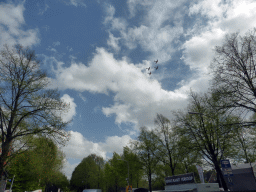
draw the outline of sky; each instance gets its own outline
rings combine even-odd
[[[153,127],[157,112],[172,120],[172,110],[185,109],[188,103],[188,94],[191,89],[196,92],[205,92],[209,87],[210,76],[209,66],[214,56],[214,47],[221,45],[227,34],[238,32],[242,35],[256,27],[256,1],[250,0],[156,0],[93,0],[56,0],[24,1],[6,0],[0,2],[0,49],[6,44],[13,45],[17,43],[27,46],[34,50],[41,63],[40,67],[47,72],[52,88],[58,88],[62,100],[70,104],[70,111],[63,116],[65,121],[73,120],[67,128],[71,135],[69,142],[61,149],[66,155],[63,171],[70,180],[73,171],[83,158],[93,153],[101,156],[106,160],[112,157],[113,151],[121,154],[124,147],[137,138],[141,126]]]

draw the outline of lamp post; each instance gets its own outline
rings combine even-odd
[[[14,174],[14,177],[13,177],[10,189],[10,192],[11,192],[13,184],[13,183],[15,176]]]
[[[129,164],[127,160],[120,159],[116,159],[119,160],[126,161],[128,166],[128,177],[127,179],[128,183],[128,187],[129,185]]]

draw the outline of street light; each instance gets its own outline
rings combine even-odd
[[[128,179],[127,177],[128,181],[128,187],[129,185],[129,164],[127,160],[120,159],[116,159],[119,160],[126,161],[128,166]]]

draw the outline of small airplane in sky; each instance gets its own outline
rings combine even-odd
[[[145,68],[149,70],[150,70],[150,66],[149,68]]]
[[[150,73],[147,74],[151,75],[151,71]]]
[[[156,68],[157,71],[158,67],[159,66],[153,68]]]
[[[156,62],[157,65],[158,60],[157,58],[157,61],[153,61]]]

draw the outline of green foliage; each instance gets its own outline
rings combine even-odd
[[[125,187],[127,184],[126,180],[125,180],[127,177],[127,166],[126,162],[124,162],[120,161],[121,157],[120,155],[115,152],[114,151],[112,159],[109,160],[105,165],[105,175],[106,187],[106,191],[119,191],[120,186],[121,187]]]
[[[135,141],[133,144],[134,146],[133,150],[137,151],[136,152],[136,153],[140,159],[144,172],[148,179],[149,191],[151,192],[152,190],[152,176],[156,171],[156,165],[158,164],[158,160],[155,156],[154,153],[157,149],[156,150],[157,141],[158,141],[153,131],[149,131],[146,127],[141,127],[140,129],[140,133],[138,139],[138,141]]]
[[[139,158],[139,157],[132,149],[127,146],[123,148],[123,152],[122,159],[125,160],[123,163],[125,168],[126,167],[127,167],[126,161],[128,162],[129,166],[129,181],[130,185],[135,186],[133,187],[139,188],[139,186],[141,179],[143,175],[143,165]],[[127,169],[122,173],[126,174],[128,170]]]
[[[71,181],[70,179],[71,190],[74,190],[81,191],[84,189],[98,189],[96,188],[103,189],[104,182],[103,181],[103,175],[104,171],[103,170],[104,162],[102,157],[99,157],[94,154],[92,154],[82,160],[80,164],[76,167],[72,174]]]
[[[62,152],[58,150],[58,149],[54,142],[48,138],[38,137],[40,138],[33,138],[34,148],[24,152],[24,153],[15,156],[15,157],[11,162],[9,166],[7,167],[10,174],[9,178],[11,178],[15,175],[13,186],[13,190],[18,191],[30,191],[38,189],[44,189],[46,185],[50,182],[63,187],[69,186],[68,180],[60,171],[61,167],[62,169],[64,156]],[[7,188],[11,186],[9,182]]]

